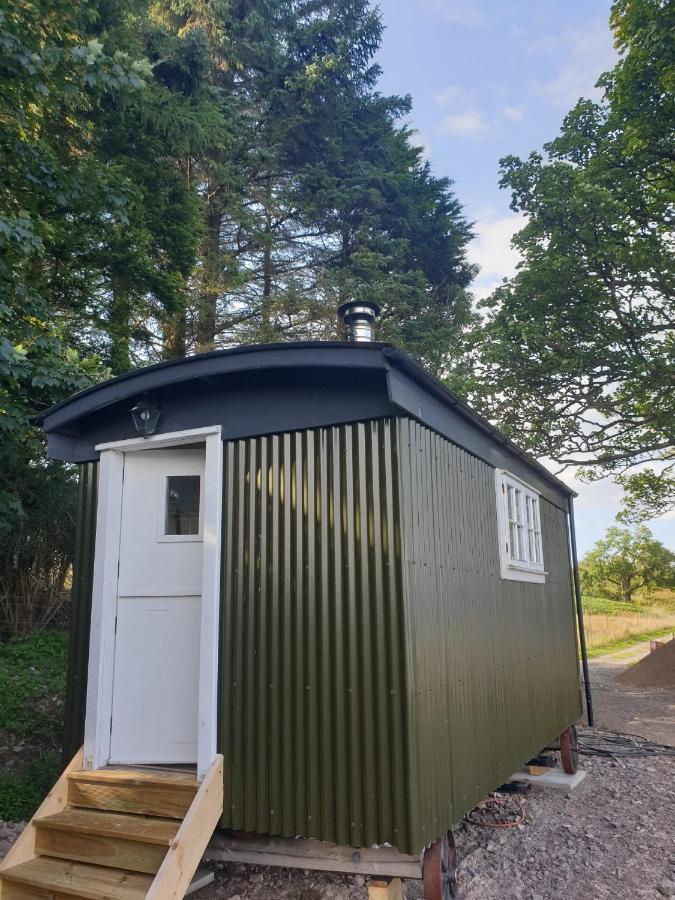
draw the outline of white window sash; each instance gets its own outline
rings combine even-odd
[[[497,469],[497,492],[499,507],[500,554],[502,569],[502,577],[509,577],[507,572],[529,574],[542,579],[545,574],[540,522],[539,497],[538,493],[509,473]]]

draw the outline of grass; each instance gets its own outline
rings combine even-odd
[[[0,819],[18,821],[31,815],[57,779],[60,769],[60,750],[63,722],[63,705],[67,660],[67,635],[59,632],[39,632],[25,638],[15,638],[0,644],[0,744],[9,748],[17,744],[25,744],[25,751],[13,754],[10,749],[0,752]],[[15,765],[10,768],[6,762],[15,759]]]
[[[590,656],[596,656],[622,648],[636,642],[666,635],[675,631],[675,592],[662,590],[639,597],[634,603],[625,603],[601,597],[585,596],[583,602],[586,639]]]
[[[588,648],[588,657],[592,658],[623,649],[639,642],[664,637],[668,637],[675,632],[675,625],[641,633],[635,632],[626,637],[620,638],[600,644]]]

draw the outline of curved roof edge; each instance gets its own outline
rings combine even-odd
[[[483,417],[431,376],[406,353],[390,344],[323,341],[245,345],[229,349],[217,350],[162,362],[126,373],[88,387],[52,407],[33,420],[48,433],[57,433],[71,427],[78,421],[112,404],[169,386],[196,379],[237,373],[275,369],[366,369],[386,372],[391,389],[391,369],[401,373],[421,388],[426,395],[452,411],[497,444],[520,458],[543,478],[567,496],[577,496],[573,490],[528,453],[520,448]],[[417,412],[408,406],[407,412],[434,429],[434,424],[428,421],[416,398]]]

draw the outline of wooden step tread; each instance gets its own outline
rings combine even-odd
[[[73,772],[68,775],[68,802],[71,807],[83,807],[129,814],[139,814],[177,819],[183,819],[191,805],[200,787],[195,776],[185,775],[148,773],[135,771],[105,770]]]
[[[53,893],[57,893],[89,900],[142,900],[146,895],[153,881],[153,876],[124,871],[118,869],[60,860],[43,856],[35,858],[2,871],[2,879],[8,882],[21,884]]]
[[[81,808],[69,808],[61,812],[35,820],[35,827],[55,829],[60,831],[118,838],[163,846],[169,846],[176,836],[180,823],[174,819],[112,812]]]
[[[181,787],[192,788],[196,791],[199,785],[196,775],[190,773],[152,770],[126,769],[115,769],[108,768],[95,770],[84,770],[69,773],[67,778],[71,781],[140,786],[151,785],[164,785],[174,787]]]

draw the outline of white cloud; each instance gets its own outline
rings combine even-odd
[[[497,218],[491,210],[479,215],[474,225],[475,236],[468,248],[468,257],[470,262],[480,267],[480,272],[473,286],[474,295],[479,299],[487,297],[502,280],[514,276],[520,257],[519,252],[510,246],[513,235],[525,225],[525,217],[520,213]]]
[[[475,109],[471,109],[464,112],[450,115],[444,118],[439,127],[441,133],[453,135],[461,137],[468,137],[476,135],[481,132],[486,128],[487,124],[482,113]]]
[[[598,19],[588,23],[583,27],[566,29],[558,36],[545,36],[530,44],[529,49],[530,53],[544,53],[555,56],[563,62],[556,75],[551,79],[535,85],[536,92],[547,98],[557,107],[569,110],[581,96],[597,100],[602,93],[594,86],[601,73],[611,68],[616,61],[617,55],[612,42],[612,34],[606,21]]]
[[[424,7],[430,12],[447,22],[472,27],[479,27],[485,24],[486,18],[478,0],[423,0]]]
[[[578,494],[574,506],[579,556],[583,557],[599,539],[603,538],[608,527],[617,525],[615,517],[620,510],[623,490],[617,483],[607,478],[589,484],[576,478],[573,469],[560,473],[560,466],[544,457],[540,461]],[[657,519],[653,519],[646,523],[655,538],[675,551],[675,515],[670,513]]]
[[[504,116],[509,119],[513,121],[522,121],[524,117],[524,111],[522,107],[512,106],[504,106],[502,111]]]
[[[466,98],[467,95],[463,88],[458,85],[449,85],[435,94],[434,97],[435,103],[442,108],[446,107],[450,102],[461,98]]]

